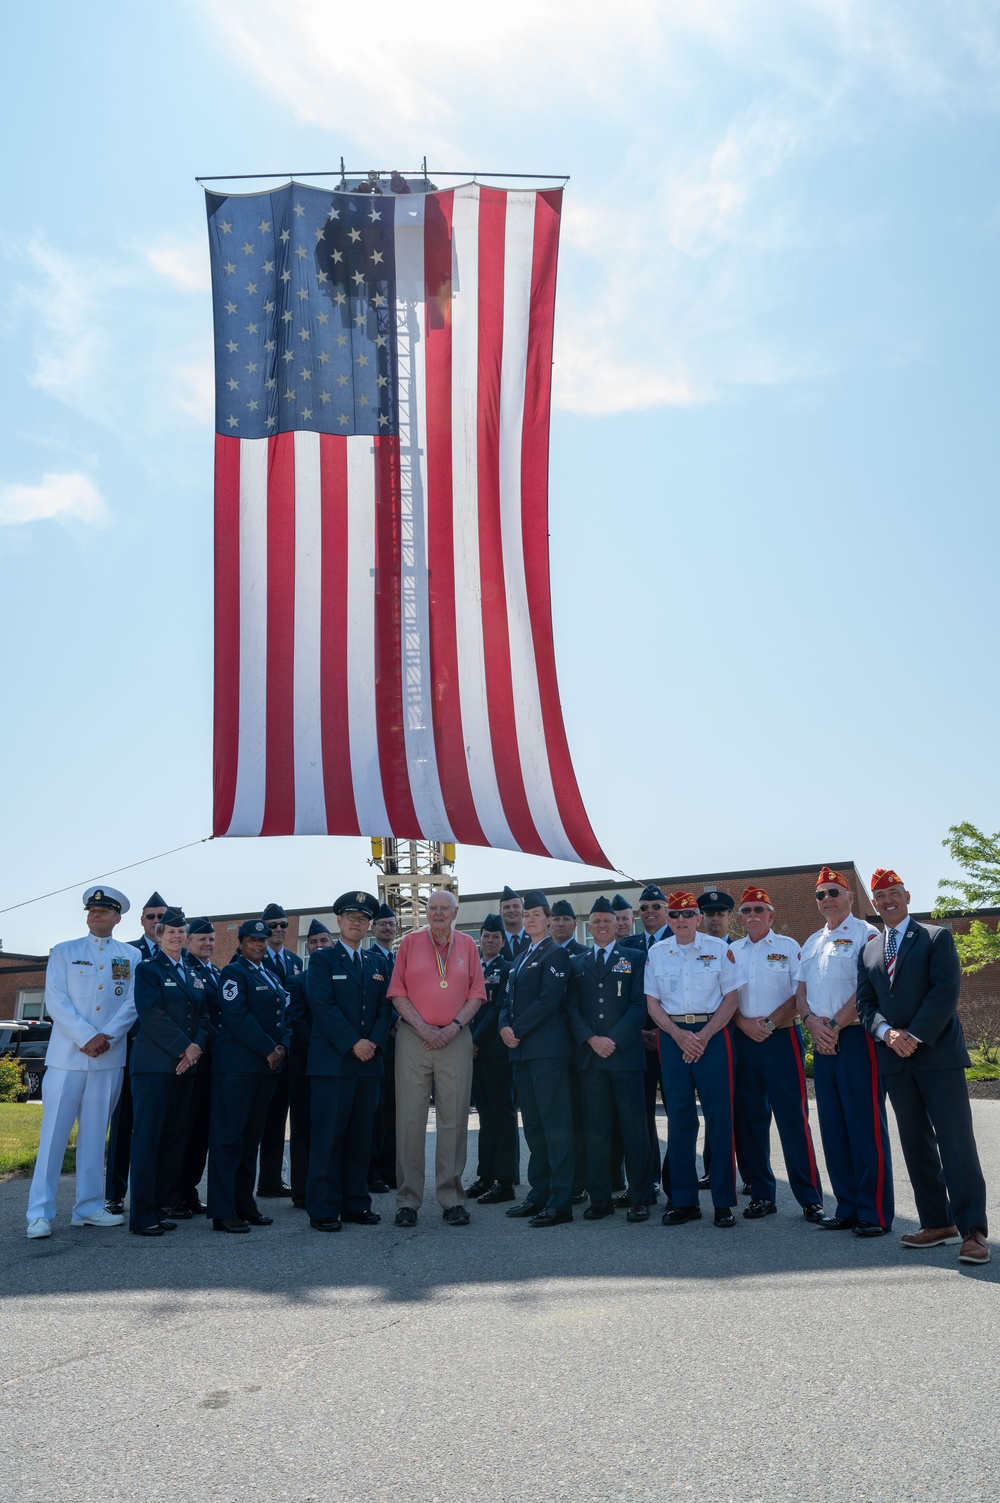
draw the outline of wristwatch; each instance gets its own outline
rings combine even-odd
[[[454,1025],[461,1031],[464,1026],[464,1022],[457,1017],[452,1020]]]
[[[762,1020],[768,1034],[772,1034],[775,1030],[775,1025],[773,1021],[770,1017],[767,1017]]]

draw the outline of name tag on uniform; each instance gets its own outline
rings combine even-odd
[[[172,987],[176,988],[178,984],[172,980],[165,980],[164,984],[166,988],[167,987]]]
[[[335,974],[331,976],[331,980],[336,981],[343,981],[349,978],[345,974]]]

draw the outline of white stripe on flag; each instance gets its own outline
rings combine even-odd
[[[504,271],[504,310],[500,410],[500,505],[515,717],[522,773],[527,801],[537,832],[552,858],[580,860],[569,841],[559,815],[545,738],[525,577],[521,509],[522,433],[526,378],[536,197],[534,193],[510,192],[506,203]]]
[[[472,185],[455,190],[453,206],[451,338],[452,342],[452,390],[451,397],[454,571],[457,660],[463,735],[472,797],[488,845],[514,851],[520,849],[508,825],[498,786],[489,722],[483,630],[479,532],[478,455],[479,187]]]
[[[364,435],[346,439],[348,496],[347,501],[347,707],[351,755],[351,771],[357,816],[362,832],[389,832],[391,828],[385,804],[380,765],[375,690],[376,665],[375,636],[375,459],[372,439]]]
[[[260,832],[264,814],[266,757],[267,524],[268,439],[240,440],[239,556],[240,620],[239,653],[239,729],[236,785],[232,818],[227,834],[257,837]]]
[[[297,430],[294,437],[295,505],[295,565],[293,691],[293,742],[296,834],[308,834],[326,825],[323,771],[320,690],[321,638],[321,498],[319,433]]]
[[[424,196],[394,200],[396,302],[395,306],[400,470],[400,559],[401,675],[404,739],[410,789],[418,826],[429,838],[452,839],[452,835],[441,791],[434,734],[428,597],[426,429],[426,301],[424,275]]]

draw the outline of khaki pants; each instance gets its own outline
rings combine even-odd
[[[473,1068],[471,1035],[467,1026],[441,1050],[427,1050],[416,1032],[403,1021],[397,1032],[395,1058],[396,1114],[397,1207],[419,1208],[423,1199],[425,1178],[426,1130],[431,1091],[433,1087],[436,1115],[436,1196],[444,1209],[468,1202],[461,1181],[466,1166],[468,1122]]]

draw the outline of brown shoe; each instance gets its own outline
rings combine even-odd
[[[986,1237],[981,1231],[975,1230],[967,1235],[962,1243],[959,1255],[959,1262],[974,1265],[984,1265],[990,1261],[990,1254]]]
[[[962,1237],[955,1225],[942,1228],[921,1228],[918,1232],[905,1234],[900,1239],[902,1246],[919,1250],[944,1245],[956,1244],[962,1241]]]

